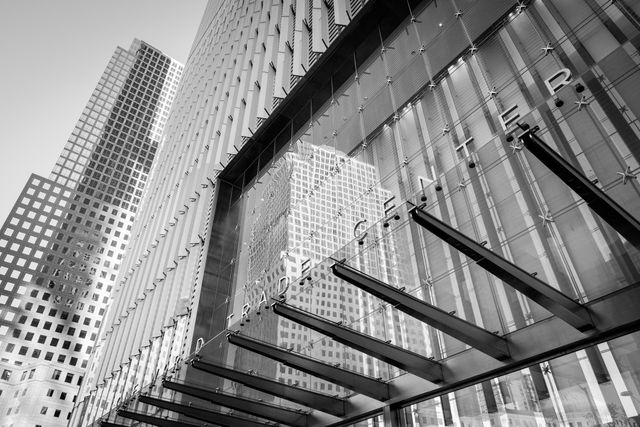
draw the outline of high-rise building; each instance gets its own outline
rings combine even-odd
[[[365,223],[384,217],[385,209],[393,200],[391,193],[379,187],[375,169],[372,165],[349,157],[330,147],[316,146],[300,141],[274,165],[269,175],[262,178],[264,186],[260,198],[261,203],[248,214],[253,222],[247,248],[247,258],[239,258],[238,263],[247,263],[246,278],[239,274],[236,280],[245,284],[243,303],[255,308],[270,295],[276,295],[283,283],[304,273],[301,269],[321,264],[328,257],[340,253],[341,257],[354,257],[356,252],[345,246],[366,228],[368,234],[360,239],[381,239],[385,228],[382,223],[374,227],[365,227]],[[398,324],[386,324],[375,317],[357,318],[356,315],[364,305],[372,306],[375,301],[362,291],[349,289],[346,294],[338,279],[333,278],[330,272],[318,266],[310,277],[298,283],[290,283],[290,300],[301,308],[335,322],[358,323],[358,329],[370,333],[374,331],[387,334],[386,338],[398,343],[423,331],[418,327],[411,328],[412,319],[405,319],[404,334]],[[384,242],[358,259],[359,263],[369,266],[381,266],[384,271],[384,279],[398,287],[404,283],[393,238],[387,238]],[[271,322],[261,322],[259,336],[282,347],[299,349],[311,345],[306,340],[306,328],[295,329],[292,323],[282,318],[273,318]],[[296,382],[314,389],[339,392],[341,388],[298,371],[290,371],[266,360],[261,361],[247,353],[240,353],[238,357],[249,357],[261,372],[281,370],[280,378],[289,383]],[[385,375],[374,371],[371,357],[367,356],[365,360],[346,361],[345,367],[374,375]],[[323,360],[333,363],[343,362],[339,351],[333,351],[333,344],[328,340],[315,345],[315,349],[332,355]],[[342,209],[338,218],[333,217],[336,209]],[[246,364],[250,362],[235,360],[234,364]]]
[[[109,62],[49,178],[32,174],[0,232],[0,426],[66,425],[100,329],[144,188],[183,66],[142,41],[135,40],[128,50],[118,48]]]
[[[118,287],[70,425],[125,425],[130,422],[241,425],[489,425],[564,426],[638,423],[640,404],[640,287],[640,190],[637,177],[640,158],[640,104],[635,94],[640,86],[640,4],[627,0],[439,0],[384,1],[304,0],[228,1],[211,1],[200,25],[164,136],[117,280]]]

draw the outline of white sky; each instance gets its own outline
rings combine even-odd
[[[185,62],[206,5],[206,0],[0,0],[0,224],[4,222],[30,174],[48,175],[116,47],[129,48],[134,38],[141,39],[181,62]]]

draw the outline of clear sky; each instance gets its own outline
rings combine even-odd
[[[181,62],[185,62],[206,5],[206,0],[0,0],[0,224],[4,222],[31,172],[48,176],[55,162],[109,59],[117,46],[129,48],[134,38],[141,39]]]

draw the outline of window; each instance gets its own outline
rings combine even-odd
[[[67,395],[67,393],[63,392],[61,392],[60,395],[60,400],[65,400]]]
[[[46,415],[48,408],[49,407],[43,406],[40,411],[40,414],[45,415]]]
[[[70,373],[69,372],[66,376],[64,381],[67,383],[71,383],[73,379],[73,377],[74,375]]]
[[[54,393],[54,390],[53,389],[49,389],[47,392],[47,397],[52,397]]]
[[[9,381],[11,376],[12,371],[7,369],[4,369],[1,376],[0,375],[0,379],[7,381]]]
[[[56,369],[55,369],[52,376],[52,379],[57,380],[60,378],[62,372],[60,370]]]
[[[58,418],[60,415],[61,411],[62,410],[59,409],[55,410],[54,415],[54,417]]]

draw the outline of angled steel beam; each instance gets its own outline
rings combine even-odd
[[[578,330],[582,332],[595,328],[592,319],[586,308],[559,291],[488,249],[431,215],[418,208],[413,208],[410,212],[413,219],[420,225],[475,261],[480,266],[543,307],[547,310]]]
[[[148,404],[179,413],[192,418],[211,423],[223,426],[234,427],[253,427],[264,426],[264,423],[230,415],[220,413],[171,401],[147,396],[140,396],[138,399],[139,402]]]
[[[536,126],[527,130],[519,137],[523,142],[525,147],[568,186],[583,199],[592,210],[635,247],[640,249],[640,222],[593,183],[577,169],[563,158],[540,138],[534,133],[540,129]]]
[[[235,334],[228,334],[227,338],[230,343],[244,348],[251,351],[284,363],[298,370],[339,385],[359,393],[380,401],[387,401],[390,397],[389,388],[387,383],[360,374],[318,361],[309,357],[283,349],[274,345],[256,340],[252,338]]]
[[[197,424],[187,423],[175,420],[161,418],[135,412],[123,410],[116,411],[118,416],[138,421],[149,424],[155,425],[161,427],[201,427],[201,424]],[[104,423],[101,425],[105,425]]]
[[[507,341],[503,338],[456,316],[450,314],[397,288],[391,286],[373,277],[367,275],[352,267],[338,262],[332,266],[333,273],[338,277],[391,304],[397,309],[481,351],[498,360],[505,360],[509,358],[509,351]]]
[[[327,320],[323,318],[287,304],[277,302],[272,305],[274,313],[324,334],[339,342],[427,380],[434,383],[443,382],[443,373],[441,364],[421,355],[354,330]]]
[[[264,418],[275,422],[293,426],[307,426],[309,415],[303,412],[275,405],[226,393],[188,385],[166,380],[162,381],[163,387],[215,403],[215,404]]]
[[[194,368],[214,375],[228,379],[260,391],[280,397],[320,411],[334,415],[339,417],[345,415],[345,400],[312,391],[299,387],[282,383],[244,372],[217,365],[199,360],[194,360],[190,363]]]

